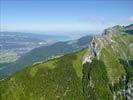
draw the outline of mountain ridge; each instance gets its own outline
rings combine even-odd
[[[67,54],[61,57],[45,61],[46,62],[39,63],[26,68],[23,70],[0,82],[0,94],[3,100],[10,98],[12,100],[16,98],[21,100],[25,99],[26,100],[33,99],[31,100],[38,99],[48,99],[56,100],[60,99],[67,100],[75,100],[73,99],[80,100],[132,100],[133,98],[133,48],[133,35],[128,33],[123,27],[116,26],[111,28],[106,29],[102,36],[94,36],[90,44],[88,44],[88,48],[72,53]],[[16,92],[12,91],[16,90]]]
[[[119,100],[123,99],[132,100],[133,97],[132,92],[128,92],[131,91],[132,91],[132,78],[130,77],[133,77],[131,73],[133,73],[132,68],[133,68],[132,64],[133,60],[133,49],[132,51],[133,45],[133,35],[128,33],[122,30],[125,30],[125,27],[122,27],[117,25],[111,28],[106,29],[104,33],[103,32],[102,37],[95,36],[90,44],[90,45],[85,55],[84,60],[84,64],[89,63],[88,66],[91,67],[94,65],[90,65],[94,62],[95,57],[99,62],[99,60],[102,61],[107,72],[106,73],[107,75],[109,80],[107,84],[109,84],[109,86],[113,95],[112,96],[114,100]],[[94,82],[97,80],[95,79],[90,79],[86,84],[90,85],[91,84],[98,84]],[[129,26],[127,27],[131,30],[133,30],[132,25],[129,27]],[[89,76],[93,78],[93,74]],[[92,99],[87,97],[86,97],[88,99]],[[97,97],[97,99],[100,98],[100,97]],[[129,65],[129,61],[131,61],[130,63]],[[92,89],[91,85],[90,88],[91,89]],[[97,90],[98,89],[94,90],[97,91]],[[90,95],[90,94],[91,93],[87,94]],[[92,72],[87,72],[90,73]],[[91,82],[94,81],[93,83]],[[96,100],[95,96],[94,97]],[[98,64],[97,66],[99,66]],[[100,94],[98,95],[100,96]],[[87,93],[87,90],[86,91]],[[126,92],[123,92],[124,91]]]
[[[16,61],[4,67],[4,69],[0,70],[0,74],[1,78],[5,77],[16,72],[17,71],[22,69],[32,64],[32,63],[39,62],[43,60],[48,60],[46,59],[54,58],[58,56],[61,56],[67,53],[73,52],[83,48],[86,48],[91,40],[92,38],[92,36],[88,36],[90,35],[86,36],[85,36],[79,39],[70,41],[62,42],[57,42],[47,46],[42,46],[38,48],[36,48],[27,53],[22,56]]]

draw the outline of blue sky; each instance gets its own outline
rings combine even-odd
[[[123,25],[127,25],[133,23],[133,0],[81,0],[0,0],[0,25],[1,31],[19,31],[24,32],[45,33],[61,33],[61,34],[69,32],[78,32],[86,32],[84,33],[91,32],[97,32],[101,31],[106,28],[117,24]]]

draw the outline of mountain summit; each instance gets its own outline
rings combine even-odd
[[[132,25],[130,25],[126,27],[119,26],[115,26],[111,28],[106,29],[102,36],[101,37],[97,36],[94,37],[84,57],[84,64],[85,64],[84,68],[86,69],[86,65],[88,70],[83,70],[86,71],[87,71],[88,75],[89,79],[86,79],[84,80],[86,85],[85,89],[85,93],[88,94],[85,96],[87,100],[90,99],[96,100],[100,98],[100,100],[112,100],[110,99],[119,100],[132,100],[133,98],[133,74],[133,35],[131,34],[130,34],[133,29]],[[89,65],[89,69],[88,67]]]

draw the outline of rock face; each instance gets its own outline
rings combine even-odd
[[[88,92],[89,90],[91,88],[92,90],[101,92],[102,93],[103,91],[98,90],[95,85],[97,84],[96,81],[97,81],[96,78],[94,78],[92,70],[93,70],[93,67],[99,67],[103,68],[101,66],[97,64],[99,62],[103,63],[103,65],[105,68],[106,73],[108,81],[106,81],[107,84],[109,88],[106,90],[111,92],[108,97],[113,97],[109,99],[120,100],[126,99],[128,100],[132,100],[133,98],[133,92],[132,88],[133,84],[133,61],[133,35],[130,33],[133,29],[133,25],[129,25],[131,26],[122,27],[124,26],[115,26],[111,28],[105,29],[104,34],[103,32],[102,36],[94,36],[92,41],[90,45],[89,46],[88,50],[84,56],[83,65],[87,63],[88,63],[88,75],[91,75],[88,77],[92,77],[90,79],[86,80],[88,84],[87,86],[89,86],[90,88],[89,89],[84,92],[87,92],[89,94],[85,96],[88,99],[97,99],[102,98],[102,99],[99,100],[103,100],[103,98],[101,96],[102,94],[92,95],[96,93],[92,93]],[[91,87],[93,85],[90,84],[93,84],[94,88]],[[95,73],[94,75],[98,74],[99,73]],[[102,83],[102,79],[101,82],[98,84]],[[96,63],[94,64],[94,62],[98,62]],[[107,95],[108,94],[103,94],[105,95]],[[130,64],[129,62],[130,59]]]
[[[126,92],[126,96],[128,100],[132,100],[133,98],[133,83],[128,83],[127,86]]]

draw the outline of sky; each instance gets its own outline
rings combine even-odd
[[[25,32],[40,33],[44,34],[47,33],[51,34],[56,33],[62,34],[71,33],[97,33],[108,27],[116,25],[127,25],[133,23],[133,0],[0,0],[0,31],[10,31]]]

